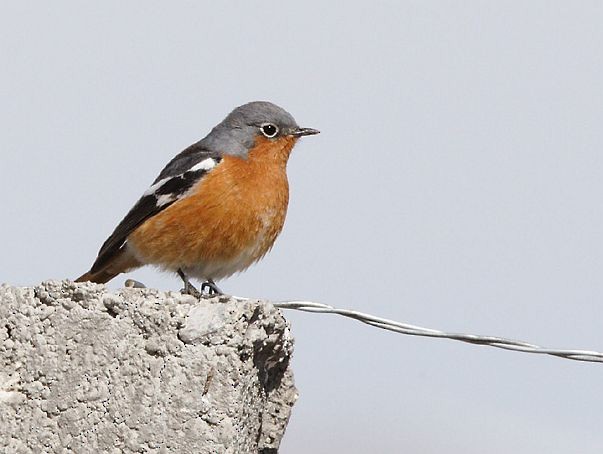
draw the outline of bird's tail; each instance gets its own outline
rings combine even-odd
[[[118,275],[139,267],[143,265],[129,252],[128,248],[124,248],[117,253],[106,263],[105,263],[99,268],[97,264],[93,265],[92,269],[77,278],[74,282],[83,282],[106,283]]]
[[[96,273],[88,272],[85,273],[73,281],[76,282],[85,282],[102,283],[106,283],[112,279],[121,272],[108,272],[103,270]]]

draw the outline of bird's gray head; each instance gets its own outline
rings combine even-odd
[[[286,111],[280,107],[269,102],[255,101],[240,106],[235,109],[203,139],[198,143],[205,148],[220,153],[239,156],[245,158],[250,149],[256,144],[258,137],[274,141],[284,138],[297,138],[307,135],[319,134],[317,130],[309,128],[300,128],[293,117]]]

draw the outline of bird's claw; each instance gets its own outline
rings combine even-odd
[[[208,280],[201,285],[201,293],[206,294],[209,296],[223,295],[223,293],[219,287],[217,286],[213,280]]]
[[[181,288],[181,293],[184,294],[190,295],[197,299],[201,299],[204,296],[202,292],[201,292],[193,285],[190,282],[186,281],[182,290]]]
[[[198,299],[205,298],[210,298],[217,295],[221,295],[224,293],[217,286],[213,280],[209,280],[205,282],[201,285],[201,291],[197,290],[189,280],[181,268],[176,271],[184,283],[184,287],[181,291],[181,293],[190,295]]]

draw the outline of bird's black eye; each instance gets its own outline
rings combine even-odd
[[[278,129],[275,125],[270,123],[266,123],[261,126],[260,129],[263,135],[268,138],[274,138],[278,133]]]

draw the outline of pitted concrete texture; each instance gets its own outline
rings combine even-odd
[[[255,301],[238,301],[224,297],[198,301],[190,296],[147,289],[126,289],[110,294],[102,284],[48,281],[34,288],[0,287],[0,453],[276,453],[297,395],[289,365],[293,344],[287,323],[278,310],[268,303]]]

